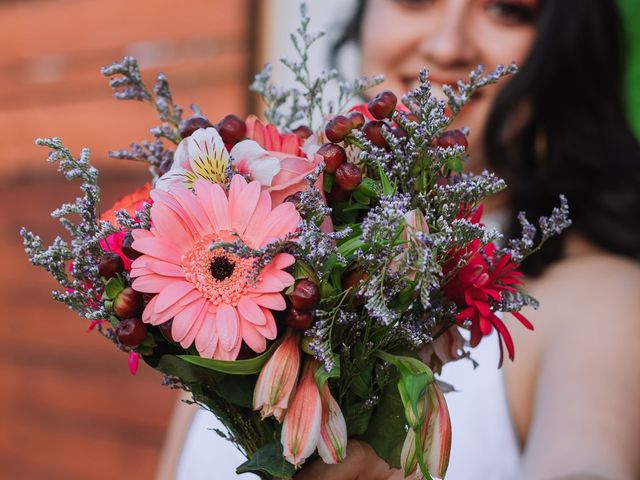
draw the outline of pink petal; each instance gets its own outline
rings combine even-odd
[[[180,277],[184,278],[184,270],[179,266],[175,264],[156,259],[150,259],[146,263],[146,269],[154,273],[165,276],[174,277]],[[138,257],[143,259],[144,257]]]
[[[263,353],[266,349],[266,341],[265,337],[258,332],[255,326],[250,323],[246,321],[242,321],[241,324],[242,337],[244,341],[253,351],[257,353]]]
[[[140,354],[136,352],[130,351],[128,355],[128,364],[130,372],[132,375],[136,375],[138,369]]]
[[[273,268],[282,269],[289,267],[295,263],[295,258],[293,255],[286,253],[280,253],[275,256],[270,264]]]
[[[144,254],[172,263],[179,265],[181,264],[181,253],[175,245],[161,238],[156,237],[143,238],[136,240],[132,243],[132,248]]]
[[[282,283],[277,277],[267,270],[266,269],[261,272],[259,279],[255,286],[249,288],[249,293],[269,293],[280,292],[286,288],[285,284]]]
[[[189,218],[196,230],[192,234],[203,236],[214,232],[213,228],[206,213],[199,198],[194,195],[190,190],[182,188],[178,188],[172,191],[173,195],[180,203],[183,208],[187,213],[187,218]]]
[[[257,237],[264,231],[264,221],[272,210],[271,198],[268,192],[264,191],[260,193],[260,196],[253,214],[250,219],[244,232],[243,239],[247,244],[253,248],[258,248],[261,238]]]
[[[214,340],[214,338],[217,334],[216,329],[216,314],[209,311],[207,313],[203,323],[195,339],[196,348],[201,355]]]
[[[215,212],[211,203],[211,199],[212,193],[209,187],[213,185],[205,180],[199,179],[194,182],[194,189],[198,197],[208,219],[210,227],[214,233],[218,233],[220,229],[217,223]]]
[[[182,309],[179,313],[174,316],[171,334],[176,341],[181,342],[189,332],[192,325],[196,319],[196,316],[201,312],[203,305],[207,303],[207,299],[203,299],[194,302]]]
[[[260,194],[261,189],[260,184],[256,181],[252,181],[247,185],[245,179],[240,175],[234,175],[231,181],[229,193],[229,209],[231,220],[231,226],[239,235],[243,235],[248,223],[256,208]]]
[[[208,314],[208,305],[206,301],[201,309],[198,313],[195,320],[192,324],[190,329],[180,343],[185,348],[193,344],[197,335],[201,328]]]
[[[143,293],[158,293],[176,281],[175,278],[162,276],[154,274],[136,278],[132,283],[132,287],[137,291]]]
[[[220,230],[229,230],[229,206],[227,197],[221,186],[217,184],[213,184],[209,190],[209,202],[212,207],[215,216],[216,222]]]
[[[278,311],[282,311],[286,309],[286,302],[282,294],[278,293],[263,293],[256,296],[252,298],[253,302],[258,305],[269,309]]]
[[[162,202],[155,202],[151,210],[151,216],[154,227],[158,233],[158,236],[164,239],[171,239],[171,241],[182,253],[194,243],[194,237],[174,211]]]
[[[256,325],[256,329],[267,339],[272,340],[276,338],[277,334],[277,326],[274,318],[272,312],[268,309],[261,307],[264,314],[267,320],[265,326]]]
[[[258,325],[266,325],[266,318],[263,313],[261,308],[251,299],[247,297],[242,297],[238,303],[237,309],[240,314],[242,318],[251,323]]]
[[[153,237],[153,235],[149,230],[141,229],[135,229],[131,231],[133,239],[136,240],[144,238],[148,238]]]
[[[216,349],[213,358],[223,360],[231,361],[236,360],[240,350],[242,343],[242,336],[238,335],[236,342],[232,349],[228,351],[221,346],[220,341],[218,341]]]
[[[228,304],[221,304],[218,309],[216,315],[216,321],[220,345],[222,349],[228,352],[233,349],[239,337],[239,319],[235,308]]]
[[[285,202],[273,209],[264,222],[264,229],[258,236],[260,243],[260,249],[275,239],[281,239],[287,234],[295,231],[300,222],[301,218],[294,205],[289,202]]]
[[[189,293],[194,289],[194,285],[189,282],[178,280],[174,280],[170,285],[166,287],[159,293],[157,303],[155,307],[156,311],[161,311],[176,303]]]

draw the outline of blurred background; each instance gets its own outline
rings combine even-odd
[[[107,152],[149,137],[146,130],[156,122],[153,110],[145,104],[114,101],[106,80],[98,69],[125,55],[137,56],[147,83],[161,70],[170,78],[175,101],[185,107],[196,102],[214,123],[230,112],[242,116],[260,107],[245,87],[266,60],[274,61],[289,51],[288,34],[298,24],[297,0],[115,0],[0,0],[0,137],[2,148],[0,163],[0,317],[0,478],[41,479],[80,479],[153,478],[176,393],[160,386],[161,375],[143,366],[135,377],[129,374],[125,355],[96,333],[86,333],[87,323],[49,297],[54,284],[45,273],[29,265],[16,232],[23,224],[50,241],[61,228],[47,216],[52,209],[77,196],[77,184],[67,184],[45,160],[47,152],[33,143],[35,137],[60,136],[75,154],[84,146],[91,147],[95,164],[100,168],[104,207],[148,180],[144,165],[108,159]],[[629,36],[636,39],[629,52],[630,66],[627,77],[629,103],[636,129],[640,132],[640,0],[620,0]],[[345,0],[309,0],[314,27],[336,34],[353,3]],[[346,56],[347,74],[357,72],[355,57]],[[322,69],[327,52],[317,51],[314,68]],[[276,77],[285,78],[282,69],[276,68]]]

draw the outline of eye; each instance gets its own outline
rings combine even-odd
[[[485,11],[491,16],[502,23],[509,25],[521,25],[534,23],[537,17],[538,11],[538,7],[537,3],[513,0],[488,0],[485,4]]]

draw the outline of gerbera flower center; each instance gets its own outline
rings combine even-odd
[[[185,274],[185,279],[190,282],[213,304],[227,303],[235,306],[241,297],[246,293],[253,270],[254,258],[244,258],[220,248],[209,249],[212,243],[221,239],[213,234],[204,237],[195,243],[193,247],[182,256],[182,264]]]
[[[211,262],[209,270],[210,270],[212,277],[219,281],[222,281],[230,277],[233,273],[235,268],[235,264],[229,260],[226,256],[220,256],[214,258]]]

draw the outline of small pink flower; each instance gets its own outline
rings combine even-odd
[[[337,402],[331,394],[327,383],[325,382],[323,386],[321,395],[322,403],[322,413],[320,434],[318,440],[318,453],[325,463],[332,464],[341,462],[346,458],[347,435],[346,421]]]
[[[298,469],[310,455],[315,451],[320,433],[322,417],[322,401],[316,383],[314,375],[319,366],[318,361],[310,360],[305,365],[304,372],[284,421],[282,428],[281,440],[284,451],[284,457]]]
[[[210,248],[215,242],[233,242],[239,239],[252,248],[262,248],[296,230],[300,217],[293,204],[287,202],[274,208],[268,193],[262,192],[258,182],[247,183],[241,175],[235,175],[231,180],[228,195],[221,186],[201,179],[194,180],[194,192],[176,184],[167,192],[157,189],[152,192],[154,202],[151,212],[152,230],[133,230],[134,241],[132,247],[143,254],[133,262],[131,273],[133,288],[140,292],[157,294],[148,302],[141,320],[155,326],[173,319],[171,336],[185,348],[194,343],[201,356],[226,360],[236,360],[243,340],[255,353],[266,350],[266,341],[276,337],[277,327],[271,310],[285,310],[286,304],[281,292],[293,283],[293,277],[283,270],[296,261],[291,254],[279,253],[260,271],[257,282],[251,282],[256,258],[239,256],[220,247]]]
[[[261,410],[261,415],[263,419],[272,415],[281,423],[284,417],[297,382],[300,366],[300,350],[297,334],[289,329],[285,334],[284,339],[264,366],[261,371],[254,390],[253,405],[254,410]]]
[[[446,401],[442,392],[435,381],[427,387],[427,416],[419,431],[422,442],[424,460],[430,475],[440,478],[444,478],[448,466],[451,443],[451,423]],[[414,473],[416,478],[424,478],[418,466],[415,441],[416,432],[412,428],[407,433],[401,454],[401,464],[406,476]]]

